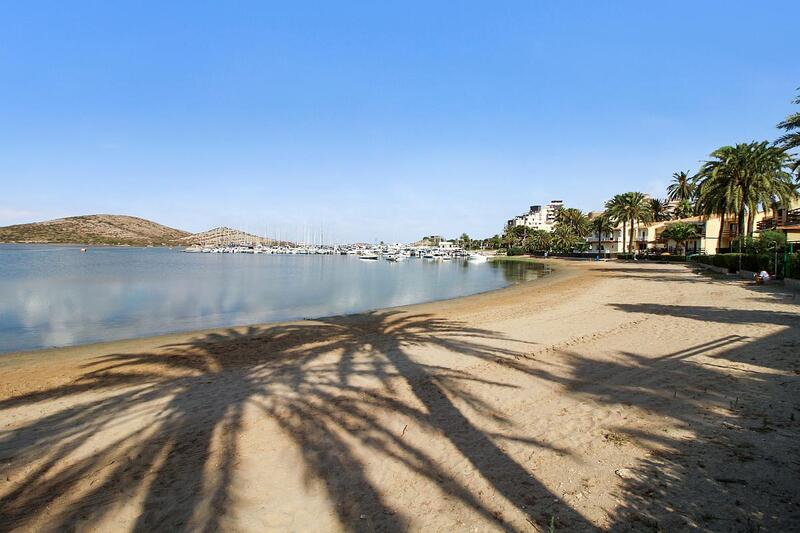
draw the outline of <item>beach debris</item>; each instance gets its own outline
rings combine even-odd
[[[624,435],[614,432],[608,432],[603,435],[605,440],[617,446],[622,446],[628,443],[629,439]]]
[[[626,480],[644,481],[645,477],[631,469],[627,468],[621,468],[616,470],[615,469],[615,474],[619,477]]]

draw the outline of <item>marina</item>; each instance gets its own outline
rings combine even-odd
[[[178,248],[95,247],[28,245],[0,245],[0,353],[132,338],[181,331],[336,315],[457,297],[497,289],[542,275],[545,271],[536,265],[499,261],[477,264],[458,252],[408,250],[385,247],[292,247],[228,246],[201,250],[197,253],[182,253]],[[249,255],[270,256],[257,259]]]

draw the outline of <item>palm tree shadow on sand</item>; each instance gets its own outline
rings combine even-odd
[[[600,360],[582,355],[578,349],[559,351],[567,372],[554,372],[543,366],[533,370],[542,379],[562,385],[568,394],[604,406],[625,406],[646,412],[664,421],[664,429],[610,427],[626,445],[648,448],[646,457],[622,471],[618,506],[609,513],[608,532],[711,531],[800,531],[800,503],[798,455],[800,427],[796,414],[800,409],[800,362],[797,349],[800,343],[800,314],[699,306],[648,304],[610,304],[628,313],[665,315],[724,324],[769,324],[783,326],[780,331],[758,338],[728,334],[674,352],[666,345],[662,356],[646,358],[632,350],[619,352],[615,359]],[[680,428],[680,432],[667,431],[668,426]]]
[[[217,530],[225,527],[225,514],[233,505],[232,487],[245,409],[257,408],[277,424],[302,453],[306,479],[321,483],[343,530],[406,530],[408,510],[392,507],[391,498],[367,474],[353,442],[427,480],[499,529],[518,530],[474,488],[454,477],[419,446],[412,444],[390,420],[399,415],[425,430],[441,435],[493,490],[525,517],[528,524],[544,529],[552,517],[571,530],[594,530],[594,526],[536,479],[535,475],[504,451],[500,441],[513,440],[535,449],[546,445],[513,434],[513,425],[469,389],[471,384],[509,388],[469,372],[414,359],[409,348],[421,346],[500,365],[531,375],[519,352],[496,346],[500,336],[494,332],[430,316],[389,311],[206,335],[187,344],[166,346],[152,353],[116,353],[90,362],[81,378],[68,385],[10,398],[0,403],[2,411],[53,401],[60,407],[28,423],[0,433],[0,458],[9,469],[10,488],[0,494],[0,511],[5,527],[32,527],[47,513],[47,528],[68,529],[115,515],[119,502],[133,498],[140,507],[134,530]],[[152,421],[133,433],[125,431],[127,421]],[[480,428],[491,424],[505,427],[504,433]]]

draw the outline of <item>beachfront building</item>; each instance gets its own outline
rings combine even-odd
[[[787,208],[778,207],[774,207],[771,212],[769,217],[766,217],[756,223],[756,229],[758,232],[770,230],[783,232],[787,237],[787,242],[796,243],[800,243],[800,200],[795,202]]]
[[[688,253],[704,253],[712,255],[718,252],[729,252],[733,242],[739,234],[738,221],[735,215],[729,215],[724,218],[715,216],[698,216],[674,220],[670,220],[647,224],[639,224],[634,227],[634,240],[632,249],[642,252],[647,251],[683,253],[677,242],[663,237],[663,233],[669,225],[679,221],[696,225],[698,238],[685,243]],[[755,213],[754,222],[754,235],[767,230],[780,231],[786,234],[787,241],[800,244],[800,200],[796,200],[786,208],[776,206],[764,212]],[[601,235],[599,239],[597,234],[593,233],[586,237],[587,249],[591,252],[623,253],[629,251],[630,227],[626,228],[625,240],[626,244],[623,251],[622,225],[620,224],[612,232]],[[589,213],[590,218],[600,213]]]
[[[563,207],[563,201],[559,200],[551,200],[551,202],[545,205],[532,205],[527,213],[522,214],[508,220],[507,227],[524,226],[531,228],[552,231],[558,210]]]

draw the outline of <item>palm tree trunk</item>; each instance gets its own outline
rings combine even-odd
[[[746,206],[744,202],[741,203],[737,219],[738,228],[737,229],[737,235],[741,238],[744,234],[745,224],[746,210]]]
[[[634,226],[634,222],[632,219],[631,223],[630,232],[630,240],[628,244],[629,246],[629,253],[633,253],[634,233],[635,229]]]
[[[623,253],[625,253],[626,249],[626,241],[627,225],[626,221],[623,221],[623,227],[622,236],[623,244]]]
[[[716,252],[720,254],[721,246],[725,224],[726,213],[724,209],[721,214],[720,229],[719,229],[717,245]]]

